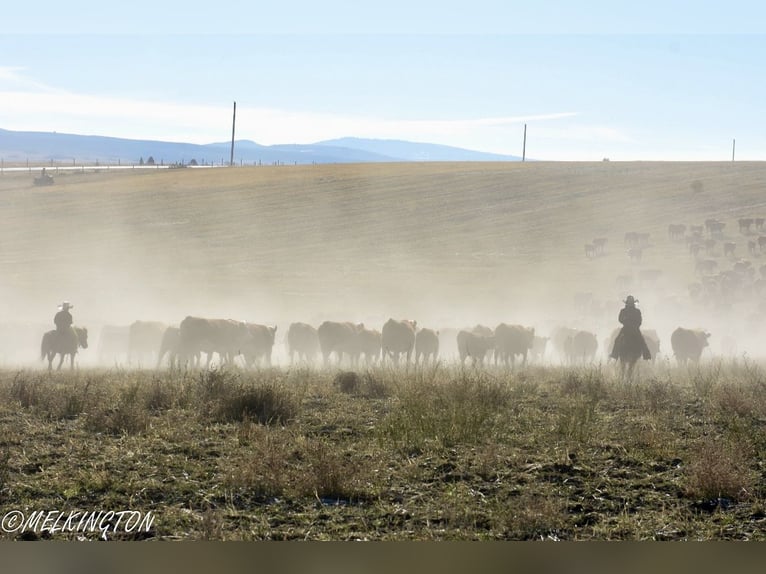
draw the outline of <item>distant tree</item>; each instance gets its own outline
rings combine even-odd
[[[191,159],[188,165],[193,166],[197,166],[198,164],[197,160],[195,159]]]
[[[146,165],[151,165],[151,166],[155,165],[155,161],[153,157],[154,156],[149,156],[146,163],[148,164]]]
[[[144,164],[144,162],[143,157],[140,157],[139,164],[141,166],[145,165]]]

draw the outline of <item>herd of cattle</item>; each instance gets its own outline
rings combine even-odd
[[[455,360],[477,366],[492,364],[515,368],[517,358],[523,364],[532,361],[539,363],[556,356],[561,364],[585,364],[600,360],[610,352],[617,329],[600,345],[596,335],[588,331],[564,327],[553,329],[549,336],[537,335],[534,327],[501,323],[493,329],[482,325],[459,330],[420,328],[416,321],[388,319],[381,330],[371,329],[360,323],[325,321],[317,327],[301,322],[291,323],[284,338],[285,353],[290,363],[356,366],[387,362],[394,364],[427,364],[451,360],[451,355],[446,349],[456,349]],[[177,326],[168,326],[160,322],[136,321],[128,327],[105,327],[101,329],[98,352],[101,362],[108,362],[112,356],[123,355],[129,364],[137,365],[209,367],[216,356],[220,365],[238,363],[247,366],[270,366],[276,341],[277,327],[224,319],[213,319],[188,316]],[[699,361],[710,335],[704,332],[679,328],[671,335],[671,347],[678,362]],[[644,330],[644,335],[654,359],[660,351],[660,341],[656,331]]]

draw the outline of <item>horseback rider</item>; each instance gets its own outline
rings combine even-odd
[[[624,302],[625,306],[619,313],[618,320],[623,326],[615,339],[612,351],[610,355],[611,358],[618,359],[620,355],[620,350],[625,343],[627,338],[631,338],[635,341],[640,341],[642,358],[646,360],[651,359],[651,354],[640,330],[642,322],[642,316],[641,312],[636,306],[637,300],[630,294]]]
[[[60,338],[72,332],[73,318],[69,310],[74,307],[68,301],[64,301],[58,308],[59,309],[54,318],[54,322],[56,329],[57,336]]]

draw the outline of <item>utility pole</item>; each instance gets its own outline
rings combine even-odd
[[[524,124],[523,146],[522,161],[523,163],[525,160],[526,144],[527,126],[528,125]]]
[[[732,162],[734,162],[735,158],[735,151],[736,139],[733,139],[732,152]]]
[[[230,157],[230,167],[233,166],[234,156],[234,147],[235,133],[236,111],[236,101],[234,101],[233,108],[232,132],[231,148]]]

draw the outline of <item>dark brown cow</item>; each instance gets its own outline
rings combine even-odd
[[[708,340],[711,335],[703,330],[696,329],[692,330],[679,327],[671,334],[671,345],[675,357],[679,364],[686,364],[688,360],[698,364],[701,357],[702,352],[708,345]]]
[[[311,325],[299,322],[290,323],[287,334],[287,348],[291,363],[294,362],[296,355],[300,361],[309,362],[313,362],[320,348],[317,329]]]
[[[330,356],[334,353],[339,364],[342,362],[344,353],[349,355],[352,359],[356,351],[356,336],[358,332],[364,329],[364,325],[347,322],[324,321],[317,330],[320,349],[322,353],[325,365],[329,364]]]
[[[515,359],[516,355],[522,355],[522,364],[526,365],[528,354],[533,346],[535,334],[534,328],[517,325],[509,325],[505,323],[500,323],[496,328],[494,332],[495,344],[495,365],[497,365],[498,359],[502,360],[507,367],[515,367]]]
[[[277,326],[269,326],[258,324],[246,323],[248,335],[243,341],[240,350],[248,366],[259,364],[265,366],[270,366]]]
[[[217,353],[221,364],[233,362],[234,358],[240,354],[249,336],[249,331],[246,323],[228,319],[210,319],[188,316],[180,323],[180,359],[187,364],[202,352],[207,354],[207,365],[209,369],[213,353]]]
[[[173,368],[179,359],[180,351],[180,327],[170,326],[164,332],[159,349],[157,359],[157,368],[159,368],[165,356],[168,355],[168,365]],[[199,364],[199,358],[197,355],[195,363]]]
[[[415,363],[419,363],[421,356],[424,364],[430,360],[435,364],[437,360],[439,351],[439,332],[428,328],[424,328],[417,331],[415,339]]]
[[[461,364],[465,365],[465,358],[471,357],[473,365],[482,364],[488,352],[494,348],[494,335],[484,335],[462,329],[457,336],[457,343]]]
[[[383,359],[388,357],[397,365],[400,358],[403,354],[406,362],[409,362],[414,349],[417,323],[411,320],[395,320],[391,318],[383,325],[382,332],[382,349]]]

